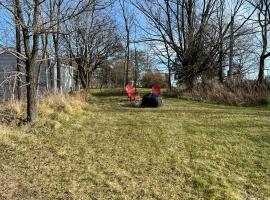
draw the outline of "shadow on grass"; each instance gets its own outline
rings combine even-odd
[[[11,112],[1,112],[0,110],[0,124],[2,124],[14,127],[20,126],[26,123],[26,119]]]
[[[113,89],[107,90],[109,89],[102,90],[98,89],[94,89],[94,91],[93,89],[91,93],[93,96],[100,97],[113,97],[126,96],[126,94],[123,90],[119,89]]]
[[[181,97],[179,93],[175,92],[166,91],[162,93],[162,96],[168,98],[175,98],[179,99]]]
[[[182,95],[180,95],[176,98],[183,100],[191,102],[205,103],[210,105],[217,106],[227,106],[243,108],[259,108],[268,109],[269,111],[270,105],[270,98],[259,99],[255,102],[244,102],[240,104],[238,103],[233,103],[235,102],[228,103],[220,101],[205,99],[199,99]]]
[[[130,108],[141,108],[141,102],[139,101],[120,101],[120,103],[118,103],[121,107]]]

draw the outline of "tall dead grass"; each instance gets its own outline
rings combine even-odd
[[[25,112],[25,103],[23,102],[11,101],[13,102],[7,102],[1,103],[0,108],[0,124],[7,124],[10,126],[17,126],[21,122]]]
[[[80,91],[75,93],[62,95],[56,94],[49,94],[45,97],[40,99],[39,102],[39,109],[41,113],[43,112],[47,113],[48,109],[50,109],[56,112],[72,113],[74,110],[78,110],[81,109],[82,105],[90,99],[90,96],[83,91]]]
[[[59,127],[62,122],[69,120],[70,116],[75,113],[78,114],[84,112],[87,106],[87,102],[91,99],[91,95],[85,91],[78,91],[80,92],[75,92],[71,94],[59,95],[61,94],[48,94],[40,98],[39,99],[38,104],[39,120],[33,125],[43,126],[47,125],[53,128]],[[26,102],[6,102],[1,104],[0,109],[0,124],[15,125],[19,125],[23,123],[26,115]]]
[[[236,78],[231,79],[227,79],[223,84],[216,80],[208,81],[204,84],[200,83],[196,84],[193,89],[189,90],[185,90],[183,87],[179,88],[181,93],[183,97],[194,100],[214,102],[215,103],[219,103],[233,105],[263,105],[268,104],[268,99],[270,96],[270,83],[265,82],[265,83],[259,85],[256,81],[248,80],[244,80]]]

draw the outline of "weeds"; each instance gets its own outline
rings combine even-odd
[[[255,105],[268,105],[268,98],[270,95],[270,83],[266,83],[258,86],[256,81],[245,80],[239,79],[229,79],[222,84],[217,81],[209,81],[203,84],[196,84],[192,90],[184,90],[180,88],[180,92],[183,97],[194,100],[205,101],[233,105],[243,105],[245,106],[250,105],[254,106]]]

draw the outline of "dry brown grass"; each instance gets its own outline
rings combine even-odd
[[[78,113],[83,112],[87,101],[91,100],[91,95],[84,91],[80,91],[70,94],[61,95],[59,94],[49,94],[39,99],[38,104],[38,109],[40,117],[38,121],[30,125],[32,126],[57,128],[60,127],[61,122],[69,120],[69,115],[75,112]],[[13,102],[6,102],[1,104],[0,111],[0,124],[11,126],[20,126],[24,121],[26,114],[26,102],[19,102],[15,101]]]
[[[183,90],[183,88],[180,88],[183,97],[194,100],[205,101],[233,105],[262,105],[268,103],[268,98],[270,95],[270,84],[266,83],[258,85],[256,81],[245,80],[237,79],[230,79],[222,84],[217,81],[209,81],[204,84],[198,84],[191,90]]]
[[[12,101],[14,102],[6,102],[1,104],[0,109],[0,124],[6,124],[10,126],[17,126],[22,120],[23,116],[25,112],[25,104],[22,102]]]
[[[87,95],[85,91],[81,91],[71,94],[62,95],[56,94],[49,94],[44,98],[40,99],[38,109],[40,118],[37,122],[33,123],[30,130],[36,133],[46,133],[47,129],[51,129],[55,130],[61,128],[62,124],[68,122],[72,116],[76,113],[77,114],[81,114],[87,111],[87,102],[90,100],[91,96]]]
[[[165,98],[163,107],[156,109],[126,107],[118,102],[126,102],[126,96],[114,95],[110,91],[101,93],[97,91],[92,91],[96,98],[86,103],[84,96],[80,93],[69,96],[50,95],[39,101],[40,121],[19,127],[0,126],[0,199],[43,199],[171,199],[266,199],[270,197],[269,148],[269,118],[270,114],[269,110],[260,108],[248,108],[209,104],[183,100],[175,98]],[[148,89],[138,91],[142,94],[147,93]]]
[[[39,121],[33,124],[12,128],[0,125],[0,199],[36,199],[48,200],[55,199],[171,199],[268,199],[270,195],[270,175],[269,171],[270,159],[269,121],[270,113],[268,109],[239,107],[210,104],[183,100],[175,98],[164,98],[164,106],[157,109],[126,107],[118,102],[126,102],[126,96],[114,95],[112,91],[101,92],[97,90],[92,92],[97,98],[87,103],[78,97],[68,96],[49,96],[40,102],[40,116]],[[139,90],[140,94],[148,93],[149,89]]]

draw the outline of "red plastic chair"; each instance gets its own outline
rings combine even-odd
[[[152,93],[159,96],[161,94],[161,90],[159,85],[158,84],[154,84],[153,86],[152,84],[152,89],[151,93]]]
[[[134,100],[138,100],[140,99],[140,95],[136,92],[134,87],[130,84],[127,84],[125,88],[128,96],[128,98],[130,101]]]

